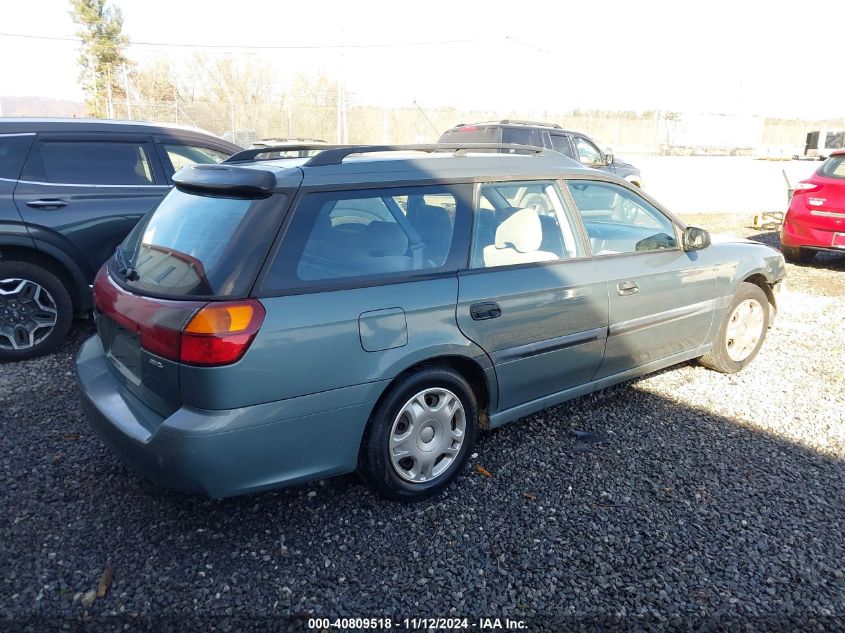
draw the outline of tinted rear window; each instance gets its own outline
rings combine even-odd
[[[832,178],[836,178],[845,179],[845,156],[835,156],[833,157],[829,157],[822,166],[819,171],[820,175]]]
[[[0,136],[0,178],[5,178],[15,180],[20,176],[21,170],[35,135],[21,135],[19,136]]]
[[[49,141],[40,143],[40,156],[47,181],[53,183],[79,184],[122,185],[150,185],[155,182],[150,162],[142,143],[120,142],[85,142]]]
[[[116,273],[117,280],[136,292],[172,297],[239,297],[247,294],[277,230],[285,206],[286,196],[278,193],[264,199],[251,199],[198,195],[174,189],[162,201],[157,208],[130,233],[121,248],[122,261],[112,260],[113,273],[128,264],[137,274],[137,279],[129,280]]]
[[[500,128],[492,127],[484,127],[464,126],[447,131],[440,138],[440,143],[501,143]]]

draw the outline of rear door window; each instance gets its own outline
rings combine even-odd
[[[144,142],[128,142],[42,141],[39,145],[40,159],[44,176],[49,183],[76,184],[115,185],[136,185],[140,186],[154,184],[153,170]]]
[[[165,197],[157,208],[129,234],[112,263],[117,279],[131,289],[160,296],[173,297],[233,297],[247,294],[277,232],[287,197],[279,193],[263,199],[252,199],[199,195],[174,189]],[[134,275],[119,275],[120,267],[134,270]]]
[[[279,291],[298,287],[353,283],[459,269],[466,265],[471,189],[467,186],[448,187],[415,187],[307,194],[296,209],[282,244],[264,284],[265,291]]]
[[[15,180],[19,177],[31,145],[34,139],[34,134],[0,136],[0,178]]]
[[[573,159],[578,160],[573,151],[569,135],[551,133],[551,141],[552,149]]]

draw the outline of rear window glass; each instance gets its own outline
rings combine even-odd
[[[149,185],[154,183],[154,177],[143,144],[123,142],[85,142],[49,141],[40,143],[40,156],[47,181],[52,183],[116,185]]]
[[[498,143],[502,141],[499,132],[501,128],[491,127],[484,127],[464,126],[445,132],[440,139],[440,143]]]
[[[0,178],[5,178],[15,180],[20,176],[22,167],[34,138],[34,135],[21,135],[19,136],[0,136]]]
[[[820,174],[827,177],[845,179],[845,156],[836,156],[832,157],[829,157],[822,166],[820,170]]]
[[[124,279],[119,274],[117,279],[132,289],[157,295],[179,297],[223,296],[229,297],[246,295],[272,241],[284,209],[286,198],[282,193],[263,199],[251,199],[207,196],[188,193],[175,189],[166,196],[155,210],[131,232],[124,242],[120,255],[113,260],[114,271],[126,265],[135,270],[135,279]]]
[[[527,128],[504,128],[502,132],[502,142],[508,144],[514,144],[527,145],[539,147],[543,147],[541,132],[538,130]]]

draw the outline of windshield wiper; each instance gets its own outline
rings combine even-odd
[[[128,281],[136,281],[139,277],[138,272],[126,262],[124,253],[121,246],[117,246],[115,253],[115,259],[118,265],[117,272]]]

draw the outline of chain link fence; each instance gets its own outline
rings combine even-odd
[[[802,154],[807,131],[823,127],[845,129],[845,120],[830,122],[773,120],[756,117],[730,117],[660,112],[634,113],[469,110],[450,108],[425,108],[414,105],[402,107],[383,107],[355,103],[349,96],[323,93],[291,96],[257,104],[177,99],[170,101],[115,101],[112,105],[113,117],[171,123],[200,128],[246,146],[257,140],[271,138],[318,139],[333,143],[377,143],[394,144],[436,142],[442,132],[459,123],[512,119],[554,122],[566,129],[581,131],[617,153],[663,154],[722,153],[751,155],[762,150],[783,155]]]

